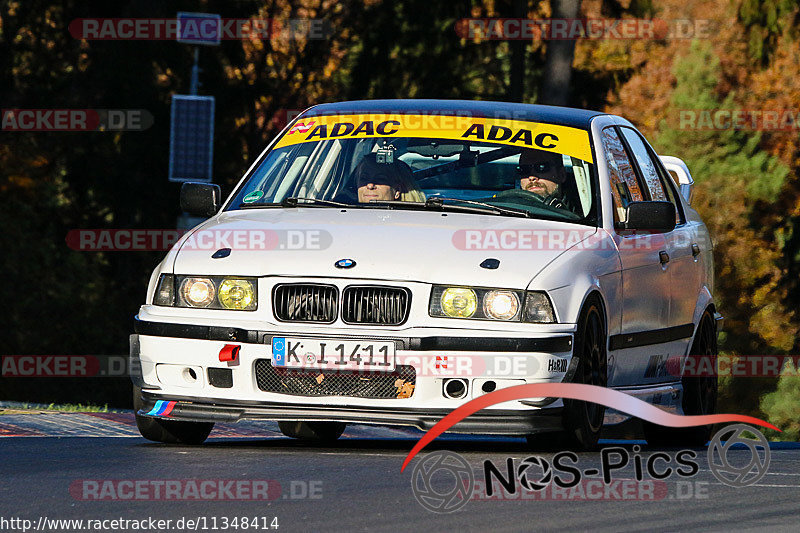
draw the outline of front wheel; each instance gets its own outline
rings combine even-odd
[[[166,420],[135,414],[136,423],[140,433],[144,438],[156,442],[172,444],[182,444],[197,445],[201,444],[206,440],[214,426],[214,423]],[[140,388],[134,386],[133,394],[134,412],[137,413],[143,406]]]
[[[601,305],[597,298],[593,297],[587,301],[579,319],[575,338],[574,357],[579,358],[573,382],[603,387],[607,386],[607,371],[606,330],[604,316]],[[557,447],[584,451],[594,449],[597,445],[603,425],[605,410],[604,405],[581,401],[565,399],[563,413],[563,432],[554,433],[542,433],[528,436],[528,443],[535,448],[551,449]]]

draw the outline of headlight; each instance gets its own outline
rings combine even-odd
[[[214,309],[253,311],[257,309],[257,278],[208,277],[188,276],[165,274],[160,277],[153,299],[153,305]]]
[[[212,280],[205,278],[185,278],[181,284],[181,294],[185,302],[194,307],[208,307],[214,300],[216,294],[216,290]]]
[[[230,309],[243,310],[252,309],[255,302],[255,294],[253,285],[250,281],[241,279],[224,279],[219,286],[219,293],[218,298],[223,307]]]
[[[524,322],[551,323],[555,322],[555,315],[548,296],[543,292],[528,292],[519,290],[484,288],[433,286],[429,308],[429,314],[435,317],[476,319]]]
[[[441,296],[441,308],[447,316],[458,318],[467,318],[472,317],[477,309],[477,295],[472,289],[451,287],[444,290]]]
[[[512,320],[517,317],[520,307],[519,297],[514,292],[505,290],[492,290],[485,294],[483,300],[483,310],[485,315],[489,318],[501,320]]]

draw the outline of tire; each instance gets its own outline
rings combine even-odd
[[[178,444],[197,445],[201,444],[206,440],[214,426],[214,423],[165,420],[157,418],[136,415],[135,416],[137,426],[141,435],[146,439],[156,442],[171,444]],[[134,410],[136,414],[143,406],[140,388],[134,386]]]
[[[311,422],[297,421],[279,421],[278,424],[280,430],[285,436],[309,442],[326,443],[330,443],[336,441],[342,434],[346,427],[346,423],[336,422],[321,422],[315,421]]]
[[[683,388],[683,397],[682,406],[685,415],[702,415],[713,414],[716,410],[718,390],[717,376],[691,377],[684,376],[681,380]],[[645,437],[649,445],[667,447],[690,446],[699,447],[705,445],[711,437],[713,425],[688,428],[672,428],[644,422],[643,427]],[[702,317],[689,356],[716,356],[718,352],[715,325],[710,312],[706,311]]]
[[[578,357],[578,365],[573,379],[574,383],[590,384],[603,387],[607,386],[607,332],[602,307],[597,297],[590,297],[585,304],[580,316],[576,333],[574,354]],[[527,437],[529,445],[537,449],[552,449],[557,448],[584,451],[588,451],[596,448],[603,425],[605,410],[603,405],[575,400],[564,399],[563,418],[564,431],[534,434]]]

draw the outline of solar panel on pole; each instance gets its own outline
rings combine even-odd
[[[214,97],[207,96],[173,95],[171,109],[170,149],[169,170],[169,181],[177,182],[190,181],[212,182],[213,156],[214,115],[215,101]]]
[[[208,45],[215,46],[220,44],[221,36],[221,17],[217,14],[186,12],[178,12],[177,16],[178,24],[178,32],[177,41],[184,44],[201,45]]]

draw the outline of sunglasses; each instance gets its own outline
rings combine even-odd
[[[377,185],[388,185],[396,187],[397,182],[389,176],[382,174],[373,176],[361,176],[357,181],[357,187],[362,187],[370,183]]]
[[[519,165],[516,167],[516,171],[519,175],[524,176],[528,176],[552,172],[554,169],[554,165],[548,162],[536,162],[538,163]]]

